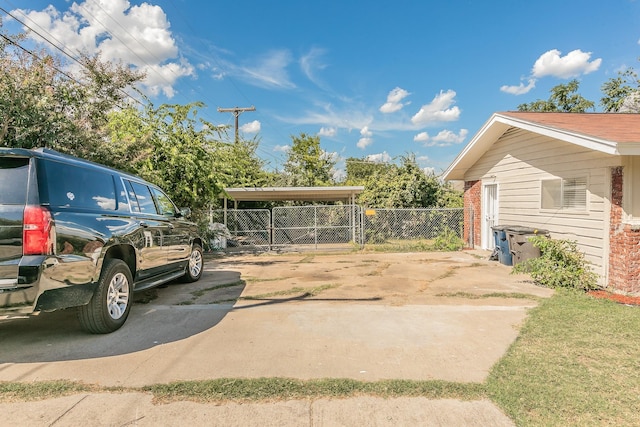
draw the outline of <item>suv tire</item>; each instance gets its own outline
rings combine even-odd
[[[203,251],[200,245],[194,242],[192,249],[191,255],[186,269],[185,274],[181,279],[182,282],[191,283],[199,280],[202,275],[203,271],[203,266],[204,260],[203,255]]]
[[[81,326],[85,331],[96,334],[103,334],[112,332],[120,328],[125,322],[128,316],[133,299],[133,282],[131,273],[126,263],[118,259],[106,259],[103,264],[102,273],[93,296],[88,304],[78,308],[78,316]]]

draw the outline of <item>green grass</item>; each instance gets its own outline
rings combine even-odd
[[[259,283],[264,282],[279,281],[287,279],[284,277],[267,278],[247,277],[243,277],[244,281],[247,283]]]
[[[430,252],[434,251],[434,240],[416,240],[412,241],[402,240],[394,241],[390,240],[383,243],[373,243],[375,244],[368,243],[359,248],[358,252]]]
[[[542,302],[540,306],[532,310],[519,336],[505,356],[493,369],[487,382],[489,397],[501,407],[519,426],[567,426],[640,425],[640,308],[624,306],[608,301],[591,298],[582,293],[558,290],[553,297]]]
[[[439,293],[435,296],[442,297],[452,297],[474,299],[500,298],[515,299],[527,299],[537,301],[539,301],[541,298],[537,296],[529,294],[512,292],[495,292],[480,294],[476,294],[468,292],[458,292]]]
[[[459,399],[464,400],[491,399],[519,426],[640,426],[640,307],[629,307],[606,300],[595,299],[581,293],[559,289],[551,298],[541,299],[538,307],[531,309],[518,337],[506,354],[492,369],[486,383],[458,383],[442,381],[420,381],[392,380],[369,382],[346,379],[301,380],[284,378],[265,378],[249,379],[239,378],[176,382],[139,388],[103,388],[65,381],[21,383],[0,382],[0,401],[45,399],[70,394],[126,391],[152,393],[158,401],[190,400],[222,403],[226,401],[251,402],[323,398],[344,398],[363,395],[384,397],[421,396],[431,399]],[[499,295],[503,297],[532,298],[528,295]],[[310,290],[299,288],[296,292]]]
[[[347,379],[329,379],[303,380],[284,378],[259,378],[255,379],[220,379],[204,381],[189,381],[143,387],[144,391],[151,392],[158,401],[190,400],[202,402],[219,402],[230,401],[245,402],[323,398],[345,398],[362,395],[383,397],[387,398],[402,396],[422,396],[434,399],[449,398],[464,400],[473,400],[482,398],[485,394],[484,385],[470,383],[464,384],[441,381],[424,381],[390,380],[369,382]]]
[[[103,391],[103,389],[96,387],[87,385],[80,383],[62,380],[56,381],[43,381],[26,383],[12,382],[0,382],[0,401],[6,402],[9,401],[24,401],[41,400],[80,393]]]

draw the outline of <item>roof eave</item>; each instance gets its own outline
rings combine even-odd
[[[499,113],[495,113],[491,117],[452,163],[442,176],[446,180],[463,180],[467,171],[500,137],[509,127],[515,127],[535,133],[547,136],[597,151],[612,155],[635,154],[640,151],[640,144],[624,144],[623,148],[617,142],[552,127]]]

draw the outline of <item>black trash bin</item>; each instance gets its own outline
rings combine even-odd
[[[516,265],[529,259],[540,257],[540,250],[529,241],[529,238],[538,235],[549,237],[549,233],[548,230],[522,226],[512,226],[505,229],[511,253],[512,259],[512,264]]]
[[[502,264],[506,265],[511,266],[513,262],[512,259],[512,255],[509,247],[509,243],[506,231],[510,226],[493,226],[492,229],[494,237],[495,246],[497,250],[498,254],[498,261]]]

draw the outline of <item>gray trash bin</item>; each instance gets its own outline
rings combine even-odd
[[[549,232],[546,230],[529,227],[519,226],[511,226],[505,230],[511,253],[513,265],[516,265],[529,259],[540,257],[540,250],[529,241],[529,238],[538,235],[549,237]]]
[[[506,265],[511,266],[513,262],[506,231],[510,226],[493,226],[492,229],[494,237],[495,246],[497,250],[498,257],[498,261],[502,264]]]

